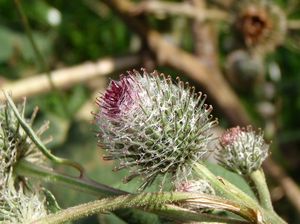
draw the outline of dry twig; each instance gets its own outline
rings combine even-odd
[[[141,63],[140,57],[136,56],[129,56],[121,58],[110,58],[102,59],[96,62],[87,62],[83,64],[58,70],[51,72],[51,78],[57,89],[64,89],[72,86],[78,83],[84,82],[91,79],[101,76],[107,75],[115,71],[122,70],[130,67],[134,67]],[[39,74],[34,76],[10,83],[7,83],[1,86],[1,89],[5,91],[11,92],[14,99],[20,99],[25,96],[27,97],[51,91],[51,84],[49,83],[49,79],[46,74]],[[0,99],[3,100],[4,96],[0,94]]]
[[[229,15],[224,11],[213,9],[202,10],[201,8],[196,8],[191,5],[187,3],[174,3],[170,2],[152,1],[144,1],[138,5],[134,8],[132,8],[132,13],[134,14],[138,14],[146,12],[156,14],[167,14],[184,16],[195,19],[199,21],[210,20],[227,20],[229,19]]]

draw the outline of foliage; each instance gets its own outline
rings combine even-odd
[[[288,30],[283,42],[280,46],[276,46],[276,50],[268,53],[247,54],[249,49],[239,42],[241,37],[235,35],[237,31],[226,21],[217,22],[213,21],[220,32],[218,36],[219,45],[218,54],[221,69],[237,92],[247,110],[255,121],[255,126],[265,129],[266,136],[272,140],[272,155],[288,172],[298,183],[300,182],[299,169],[300,121],[298,117],[300,110],[300,62],[299,29]],[[21,3],[32,28],[34,38],[50,69],[53,70],[78,64],[91,60],[95,60],[105,57],[116,57],[136,53],[145,59],[145,65],[154,63],[156,67],[175,78],[180,72],[171,67],[156,64],[156,59],[147,61],[150,55],[144,54],[149,49],[115,12],[110,9],[103,1],[70,1],[28,0]],[[86,168],[89,175],[100,182],[132,193],[140,183],[136,181],[129,184],[125,184],[119,181],[129,173],[125,171],[117,173],[111,171],[114,165],[110,162],[101,160],[102,153],[97,146],[97,139],[93,136],[95,131],[90,122],[80,120],[77,114],[92,97],[95,90],[89,82],[78,84],[62,92],[63,97],[54,91],[31,97],[26,110],[26,114],[30,114],[36,104],[40,107],[40,112],[37,117],[37,122],[34,127],[38,127],[45,120],[50,120],[51,125],[46,135],[53,137],[53,141],[48,145],[56,155],[78,161]],[[6,83],[23,79],[42,72],[24,29],[22,22],[13,1],[0,0],[0,82]],[[138,16],[141,21],[145,21],[162,34],[170,42],[192,53],[197,45],[193,36],[192,19],[181,15],[170,15],[166,13],[145,13]],[[48,184],[49,189],[53,192],[59,204],[64,208],[92,200],[94,198],[87,194],[82,194],[59,185]],[[123,211],[116,216],[96,215],[91,218],[83,219],[75,223],[124,223],[130,216],[132,220],[138,214],[134,212]],[[278,4],[287,18],[295,20],[300,18],[299,2],[291,0],[287,1],[277,0],[267,4]],[[213,163],[211,170],[233,183],[253,197],[255,196],[246,183],[236,176]],[[291,223],[298,223],[300,218],[290,204],[286,203],[286,198],[280,198],[274,205],[276,210]],[[139,216],[145,218],[141,223],[152,220],[148,223],[168,223],[167,219],[159,218],[155,215],[138,211]],[[217,0],[208,1],[209,8],[223,9],[234,15],[234,8],[226,8]],[[217,110],[216,114],[220,119],[221,126],[228,129],[230,122],[221,111]],[[202,91],[202,86],[182,74],[179,78],[192,82],[198,91]],[[76,174],[73,169],[66,168],[55,164],[55,169],[72,174]],[[161,180],[157,180],[147,191],[156,191]],[[237,50],[247,51],[246,57],[236,54]],[[253,66],[243,66],[244,61],[248,65],[250,60],[255,62]],[[90,7],[93,2],[98,2],[98,8]],[[180,3],[184,1],[165,1],[163,2]],[[112,77],[120,73],[116,70]],[[242,74],[248,77],[235,77]],[[142,1],[131,1],[138,3]]]

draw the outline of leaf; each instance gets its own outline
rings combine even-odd
[[[245,180],[244,178],[237,174],[227,170],[221,166],[216,164],[208,163],[205,164],[210,171],[217,176],[219,176],[227,180],[231,183],[233,184],[243,191],[251,197],[255,199],[256,198],[253,192],[248,184]]]
[[[51,213],[54,213],[62,209],[60,207],[58,204],[54,196],[50,191],[45,188],[43,188],[43,191],[46,198],[47,208]]]

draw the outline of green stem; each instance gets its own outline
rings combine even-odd
[[[102,196],[100,197],[119,195],[128,194],[128,192],[122,191],[97,182],[86,177],[80,178],[74,177],[64,174],[58,172],[51,169],[47,167],[39,166],[25,160],[20,160],[14,170],[18,175],[23,176],[37,178],[46,182],[57,182],[74,189],[90,194],[97,196]]]
[[[57,182],[74,189],[98,196],[128,195],[128,192],[123,191],[107,186],[86,178],[77,178],[62,174],[48,168],[33,164],[25,160],[20,160],[14,170],[19,175],[41,179],[50,182]],[[203,214],[201,217],[193,213],[179,210],[171,206],[167,206],[165,210],[159,209],[152,209],[156,214],[170,218],[184,221],[188,220],[199,221],[203,220],[207,221],[212,220],[220,222],[224,222],[233,221],[231,223],[247,223],[247,222],[234,219],[229,219],[222,217],[217,217]],[[202,202],[204,206],[209,202],[210,206],[214,205],[214,208],[227,210],[249,219],[253,213],[252,210],[227,200],[213,196],[207,196],[201,195],[201,198],[198,194],[198,203]],[[154,194],[152,196],[147,197],[147,202],[146,200],[139,198],[134,199],[139,203],[130,202],[131,199],[128,199],[128,205],[127,207],[123,204],[118,207],[113,207],[115,204],[111,203],[112,209],[113,210],[120,208],[134,207],[133,205],[139,205],[135,207],[140,207],[144,202],[145,206],[148,203],[153,205],[153,203],[157,205],[157,199]],[[187,199],[185,194],[178,194],[172,197],[173,193],[169,193],[169,197],[165,198],[159,196],[158,199],[159,203],[171,203],[174,199],[178,200]],[[94,206],[99,206],[99,212],[103,209],[107,209],[107,203],[104,203],[104,207],[101,207],[101,204],[95,204],[89,204],[88,208],[90,209]],[[81,215],[84,215],[88,212],[81,210]],[[65,215],[59,215],[60,220]],[[196,199],[192,197],[194,204]],[[79,209],[87,208],[83,206]],[[159,207],[158,205],[153,207]],[[53,219],[57,221],[57,218]],[[78,211],[75,209],[77,214]],[[74,216],[70,214],[70,216]]]
[[[262,170],[260,169],[253,172],[249,175],[250,180],[253,182],[255,189],[257,192],[261,206],[267,210],[274,211],[270,195],[266,181],[265,176]]]
[[[43,154],[49,159],[54,162],[58,164],[68,165],[73,167],[79,171],[80,172],[80,176],[84,176],[85,171],[83,167],[78,163],[71,160],[66,159],[57,157],[50,152],[39,138],[35,133],[27,122],[23,119],[13,101],[6,91],[4,94],[9,105],[13,111],[23,129],[32,141]]]
[[[274,216],[275,216],[283,222],[286,222],[280,218],[274,210],[269,190],[267,185],[266,180],[264,173],[262,169],[260,169],[253,172],[249,175],[249,179],[253,182],[255,189],[257,192],[261,206],[268,211]]]
[[[188,210],[184,210],[176,206],[168,205],[171,203],[183,203],[190,199],[198,199],[200,203],[201,201],[210,205],[219,205],[215,197],[204,196],[200,194],[175,192],[171,193],[142,193],[138,195],[124,195],[116,197],[107,198],[83,204],[69,208],[47,216],[33,223],[38,224],[57,224],[75,220],[98,213],[111,211],[122,208],[144,208],[149,211],[157,211],[164,215],[164,214],[173,219],[175,215],[177,220],[186,221],[214,222],[233,223],[248,223],[246,222],[234,219],[230,219],[223,217],[219,217],[215,215],[209,215],[198,213],[198,214]],[[237,212],[233,208],[228,205],[227,208]]]
[[[68,108],[65,106],[66,104],[65,96],[57,89],[54,83],[48,66],[36,43],[32,34],[32,31],[29,23],[25,13],[22,7],[20,0],[14,0],[17,9],[20,15],[22,23],[25,29],[26,33],[27,36],[32,47],[37,60],[38,64],[39,65],[41,70],[45,71],[51,88],[59,97],[59,98],[62,102],[62,106],[64,110],[64,112],[68,115],[70,114]]]

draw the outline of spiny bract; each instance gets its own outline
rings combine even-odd
[[[13,167],[19,160],[24,159],[33,163],[38,164],[44,163],[45,159],[41,152],[38,150],[21,126],[18,120],[13,111],[7,103],[2,103],[0,106],[0,160],[5,162],[5,166],[0,163],[1,167],[1,172],[5,173],[9,173]],[[48,123],[44,123],[36,132],[38,136],[41,136],[48,127]],[[26,103],[24,99],[23,105],[18,106],[22,117],[25,121],[24,112],[25,114],[25,105]],[[37,110],[35,110],[29,120],[25,120],[29,123],[31,126],[33,122],[36,115]]]
[[[131,168],[131,174],[123,181],[127,182],[138,176],[143,176],[143,183],[139,189],[143,189],[153,182],[159,174],[165,175],[170,174],[176,181],[184,179],[191,173],[191,167],[194,162],[206,159],[210,151],[207,146],[213,138],[211,132],[211,128],[217,124],[217,121],[212,119],[211,113],[212,107],[204,104],[206,96],[201,93],[195,93],[194,87],[190,87],[178,79],[177,84],[173,84],[170,77],[166,77],[162,74],[158,75],[156,71],[150,74],[142,69],[142,74],[137,71],[129,72],[127,76],[122,75],[119,81],[112,81],[104,94],[98,98],[97,103],[99,107],[99,111],[95,118],[98,128],[99,145],[107,150],[107,155],[103,158],[111,160],[119,160],[119,166],[115,169]]]
[[[230,170],[243,175],[248,174],[260,168],[263,162],[268,155],[269,145],[265,143],[262,133],[254,131],[250,125],[246,128],[241,128],[237,126],[226,131],[219,139],[220,143],[220,148],[217,154],[217,158],[220,164],[226,168]]]
[[[10,178],[9,184],[8,182],[5,187],[0,191],[0,223],[10,224],[23,223],[34,223],[34,221],[40,218],[44,217],[49,213],[45,205],[45,198],[42,194],[34,193],[24,189],[21,185],[16,188]]]

